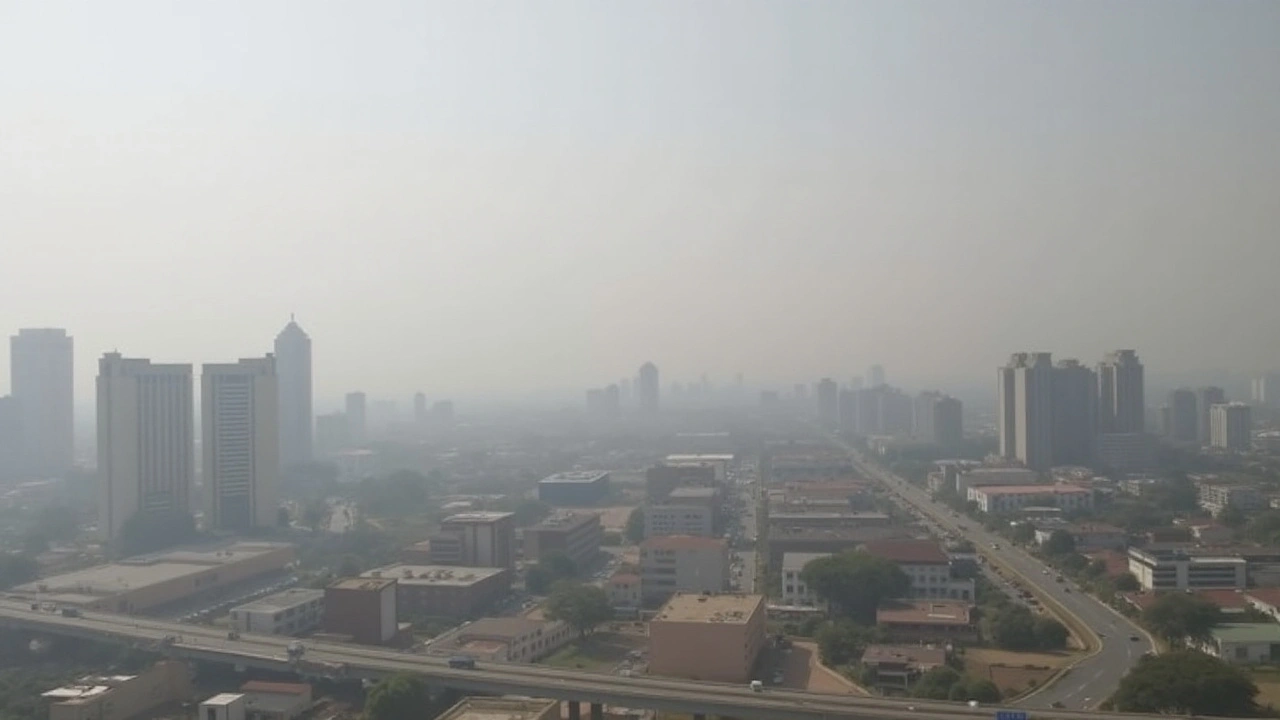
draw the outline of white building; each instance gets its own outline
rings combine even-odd
[[[1026,468],[1006,467],[979,467],[961,471],[956,478],[955,483],[957,493],[962,497],[966,497],[970,488],[986,486],[1006,486],[1029,485],[1036,483],[1039,477],[1037,472]]]
[[[1016,512],[1025,507],[1053,507],[1064,511],[1093,508],[1093,495],[1090,489],[1068,484],[1008,486],[988,486],[969,489],[967,499],[976,502],[981,511],[987,513],[1007,513]]]
[[[324,589],[293,588],[234,608],[230,612],[230,621],[233,628],[243,633],[279,635],[296,635],[316,629],[322,624],[324,605]]]
[[[278,391],[274,357],[270,355],[262,358],[243,359],[236,363],[203,365],[202,381],[203,480],[209,499],[207,518],[211,529],[243,529],[274,526],[277,518],[276,486],[279,474]]]
[[[1129,569],[1145,591],[1220,589],[1243,589],[1247,582],[1247,561],[1237,556],[1210,557],[1206,556],[1191,556],[1175,550],[1162,550],[1158,551],[1130,548],[1128,552]]]
[[[648,538],[640,544],[640,571],[642,595],[646,601],[664,600],[674,593],[717,593],[729,590],[731,565],[728,544],[724,539],[685,535],[671,535]]]
[[[1029,468],[1036,470],[1047,470],[1053,463],[1053,386],[1054,370],[1050,353],[1014,353],[1008,364],[998,369],[998,390],[997,419],[1000,455],[1005,458],[1019,460]]]
[[[832,553],[815,553],[792,552],[783,554],[782,569],[782,605],[790,607],[822,607],[826,605],[809,590],[802,577],[802,571],[807,564],[815,560],[830,557]]]
[[[1268,501],[1258,488],[1247,485],[1223,483],[1219,484],[1198,484],[1198,504],[1205,510],[1216,516],[1228,507],[1232,507],[1247,512],[1263,509],[1267,506]]]
[[[867,543],[860,550],[873,556],[895,562],[910,579],[910,596],[914,598],[966,600],[973,601],[975,592],[975,581],[971,578],[953,578],[950,558],[937,542],[929,540],[886,540]]]
[[[714,509],[705,506],[691,505],[658,505],[644,507],[645,538],[675,535],[687,535],[710,537],[714,535]]]
[[[277,362],[279,407],[280,464],[285,467],[311,462],[313,455],[312,371],[310,338],[291,317],[290,321],[275,339],[274,351]]]
[[[192,366],[188,364],[153,364],[147,359],[124,358],[118,353],[107,353],[100,360],[97,381],[97,458],[100,494],[98,531],[103,540],[112,541],[127,520],[137,512],[164,510],[191,511],[190,494],[194,473],[194,419]]]
[[[1246,451],[1252,448],[1252,415],[1250,406],[1239,402],[1214,404],[1210,409],[1210,444],[1215,447],[1238,451]]]
[[[220,693],[200,703],[198,717],[202,720],[246,720],[246,700],[244,694],[232,693]]]

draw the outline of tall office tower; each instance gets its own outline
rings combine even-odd
[[[658,368],[651,362],[646,362],[640,367],[636,381],[636,388],[640,409],[647,412],[656,412],[659,406],[660,384]]]
[[[428,408],[424,392],[416,392],[413,401],[414,422],[419,425],[424,425],[428,419]]]
[[[881,386],[886,384],[886,378],[885,371],[882,365],[877,364],[870,367],[867,374],[867,383],[868,387],[873,388]]]
[[[1211,418],[1211,433],[1210,444],[1214,447],[1237,451],[1246,451],[1252,448],[1252,417],[1250,405],[1238,402],[1215,404],[1210,408]]]
[[[28,328],[11,337],[11,395],[19,401],[23,418],[23,466],[29,474],[44,476],[60,476],[74,465],[73,378],[73,340],[63,329],[47,328]]]
[[[962,414],[962,404],[958,399],[937,391],[927,391],[919,394],[913,401],[913,422],[912,434],[918,439],[940,445],[953,447],[959,444],[963,437]]]
[[[998,370],[998,425],[1001,453],[1007,458],[1021,460],[1029,469],[1044,470],[1051,466],[1054,458],[1053,445],[1053,380],[1054,370],[1050,353],[1013,353],[1008,364]]]
[[[912,432],[913,400],[900,390],[886,385],[880,385],[863,389],[855,393],[856,410],[855,421],[857,433],[864,435],[886,435],[905,436]]]
[[[819,421],[824,427],[835,428],[839,421],[839,410],[838,406],[839,394],[838,384],[830,378],[824,378],[817,383],[815,390],[817,405],[817,413]]]
[[[22,420],[19,402],[11,396],[2,396],[0,400],[0,479],[11,480],[21,476],[22,447],[23,441]]]
[[[632,399],[632,381],[627,378],[623,378],[618,383],[620,390],[620,404],[629,405]]]
[[[349,442],[356,446],[364,445],[368,440],[367,409],[367,399],[364,392],[357,391],[348,393],[345,397],[345,414],[348,425],[348,432]]]
[[[849,433],[856,432],[856,418],[857,406],[856,399],[857,395],[855,390],[850,389],[840,389],[838,396],[838,405],[839,427],[841,431]]]
[[[1166,430],[1166,434],[1170,441],[1192,443],[1198,441],[1197,397],[1195,392],[1187,388],[1180,388],[1170,392],[1168,399],[1168,422]]]
[[[1252,380],[1252,400],[1255,406],[1270,408],[1280,408],[1280,373],[1274,372],[1268,372]]]
[[[1135,350],[1118,350],[1107,354],[1098,366],[1099,432],[1105,434],[1144,433],[1145,427],[1144,371]]]
[[[154,364],[146,359],[125,358],[113,351],[101,357],[96,384],[97,404],[97,459],[100,497],[98,526],[100,538],[109,542],[115,540],[124,524],[136,513],[169,510],[190,512],[195,463],[194,450],[194,407],[192,366],[188,364]]]
[[[1209,444],[1211,439],[1210,410],[1212,406],[1227,403],[1225,392],[1222,388],[1213,386],[1199,387],[1195,392],[1196,396],[1197,428],[1197,439],[1202,444]]]
[[[1098,397],[1097,377],[1091,369],[1074,359],[1066,359],[1057,363],[1053,372],[1053,461],[1055,465],[1075,465],[1088,466],[1094,461],[1098,431]]]
[[[311,340],[291,316],[290,321],[277,336],[274,344],[279,390],[279,415],[280,461],[282,468],[309,463],[313,457],[312,365],[311,358]]]
[[[202,420],[203,480],[209,501],[207,519],[209,527],[220,530],[241,530],[275,525],[277,513],[277,487],[279,472],[278,382],[274,356],[241,360],[236,363],[204,364],[202,371]]]

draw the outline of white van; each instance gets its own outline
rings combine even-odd
[[[750,689],[755,692],[762,692],[764,687],[762,681],[758,680],[752,680],[750,683]]]

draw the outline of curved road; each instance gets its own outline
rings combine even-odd
[[[1074,588],[1070,582],[1056,583],[1054,571],[1024,551],[1009,545],[1005,539],[988,531],[968,517],[953,517],[950,509],[932,500],[928,492],[881,468],[865,461],[856,449],[837,441],[838,445],[850,453],[856,466],[865,474],[887,486],[902,500],[945,531],[973,542],[977,550],[988,558],[1014,570],[1020,576],[1020,582],[1053,599],[1098,635],[1099,647],[1095,653],[1081,659],[1057,681],[1026,697],[1017,704],[1027,708],[1051,708],[1056,701],[1066,708],[1092,709],[1115,693],[1121,678],[1144,653],[1155,650],[1147,633],[1130,620],[1091,596]]]

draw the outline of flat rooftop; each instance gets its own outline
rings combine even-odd
[[[1092,493],[1089,489],[1074,485],[1064,484],[1046,484],[1042,485],[982,486],[974,489],[975,492],[980,492],[987,495],[1012,495],[1081,494]]]
[[[42,693],[42,697],[58,702],[70,703],[87,701],[98,697],[113,690],[118,686],[126,683],[138,677],[133,675],[117,675],[113,676],[89,676],[81,679],[77,682],[53,689]]]
[[[608,477],[608,472],[600,471],[571,471],[567,472],[562,472],[551,475],[539,481],[539,484],[590,484],[601,480]]]
[[[367,573],[360,577],[339,579],[329,584],[326,589],[361,591],[368,591],[373,592],[381,590],[396,582],[396,578],[380,578]]]
[[[469,697],[463,699],[443,714],[438,716],[437,720],[546,720],[551,718],[560,719],[560,705],[558,701],[541,699],[518,699]]]
[[[432,565],[394,564],[361,573],[361,579],[379,578],[394,579],[404,586],[417,586],[424,585],[465,587],[506,572],[506,568]]]
[[[877,623],[887,623],[954,626],[970,624],[972,605],[963,602],[943,601],[894,602],[877,610]]]
[[[672,490],[668,495],[668,499],[703,499],[714,498],[718,492],[716,488],[710,487],[696,487],[684,486]]]
[[[781,525],[789,521],[804,522],[802,521],[823,520],[876,521],[886,521],[890,519],[888,515],[880,512],[842,512],[818,511],[816,512],[789,512],[769,513],[768,518],[772,525],[775,521]]]
[[[763,596],[748,594],[723,594],[709,595],[685,593],[676,593],[662,608],[654,619],[655,622],[688,622],[745,624],[757,610],[763,611]]]
[[[323,600],[324,594],[324,589],[298,588],[292,588],[233,608],[233,611],[250,612],[264,612],[271,613],[291,608],[318,600]]]
[[[799,572],[812,561],[832,556],[832,553],[819,553],[789,552],[783,554],[782,569],[785,572],[790,571]]]
[[[479,524],[484,523],[492,523],[507,518],[515,517],[513,512],[479,511],[458,513],[447,517],[441,522],[446,523],[475,523]]]
[[[592,522],[599,523],[599,515],[591,512],[556,512],[544,519],[536,525],[526,529],[525,532],[534,531],[569,530]]]

